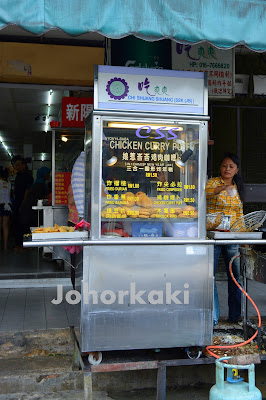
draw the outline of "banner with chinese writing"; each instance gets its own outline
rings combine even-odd
[[[172,69],[174,70],[195,71],[208,72],[208,91],[209,97],[229,98],[234,97],[234,52],[232,49],[224,50],[218,49],[209,43],[203,43],[192,45],[172,42]]]
[[[67,194],[68,188],[71,182],[71,172],[55,172],[55,204],[60,205],[64,204],[68,204]]]
[[[62,127],[78,127],[83,128],[85,125],[85,121],[86,117],[90,114],[93,109],[93,98],[86,98],[66,97],[62,97]]]

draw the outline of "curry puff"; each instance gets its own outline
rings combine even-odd
[[[63,232],[74,232],[74,227],[64,226],[59,226],[56,224],[55,223],[54,227],[39,227],[33,230],[33,233],[46,233]]]

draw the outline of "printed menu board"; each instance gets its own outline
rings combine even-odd
[[[67,194],[68,188],[71,183],[71,172],[55,172],[55,204],[60,205],[68,204]]]

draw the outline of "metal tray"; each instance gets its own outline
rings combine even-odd
[[[262,239],[262,236],[263,232],[232,232],[214,231],[207,231],[207,235],[209,238],[216,239]]]
[[[59,239],[57,240],[64,239],[77,239],[84,238],[84,239],[88,238],[88,231],[77,231],[79,230],[72,232],[60,232],[40,233],[32,233],[32,240],[49,239],[47,240],[55,239]]]

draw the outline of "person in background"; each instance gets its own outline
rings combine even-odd
[[[21,156],[16,156],[13,161],[15,168],[17,172],[14,185],[14,196],[13,213],[13,217],[15,232],[15,251],[22,247],[23,241],[24,227],[22,223],[21,225],[20,218],[20,209],[23,202],[27,196],[29,190],[33,182],[33,178],[31,174],[28,170],[26,162]]]
[[[11,201],[10,197],[11,193],[11,185],[9,180],[8,179],[9,172],[8,168],[3,168],[5,167],[0,166],[0,241],[3,232],[4,250],[7,250],[8,243],[9,229],[9,221],[11,213]]]
[[[30,231],[29,228],[38,226],[38,212],[32,209],[32,207],[37,205],[37,200],[48,198],[48,191],[47,187],[46,182],[50,177],[50,169],[46,167],[40,167],[37,172],[36,179],[31,186],[27,196],[23,202],[21,206],[20,218],[20,222],[25,226],[24,230],[28,232]]]
[[[220,170],[221,176],[212,178],[207,182],[206,188],[207,208],[207,214],[214,213],[222,213],[231,217],[230,222],[230,226],[243,216],[244,189],[239,170],[239,159],[234,153],[225,153],[220,165]],[[234,283],[229,272],[229,263],[232,257],[239,254],[239,245],[214,245],[214,276],[221,252],[225,263],[228,280],[228,299],[229,313],[228,322],[238,322],[241,318],[241,291]],[[214,327],[218,322],[220,311],[216,283],[214,285]],[[238,283],[240,280],[240,260],[239,257],[234,260],[232,267],[233,274]]]

